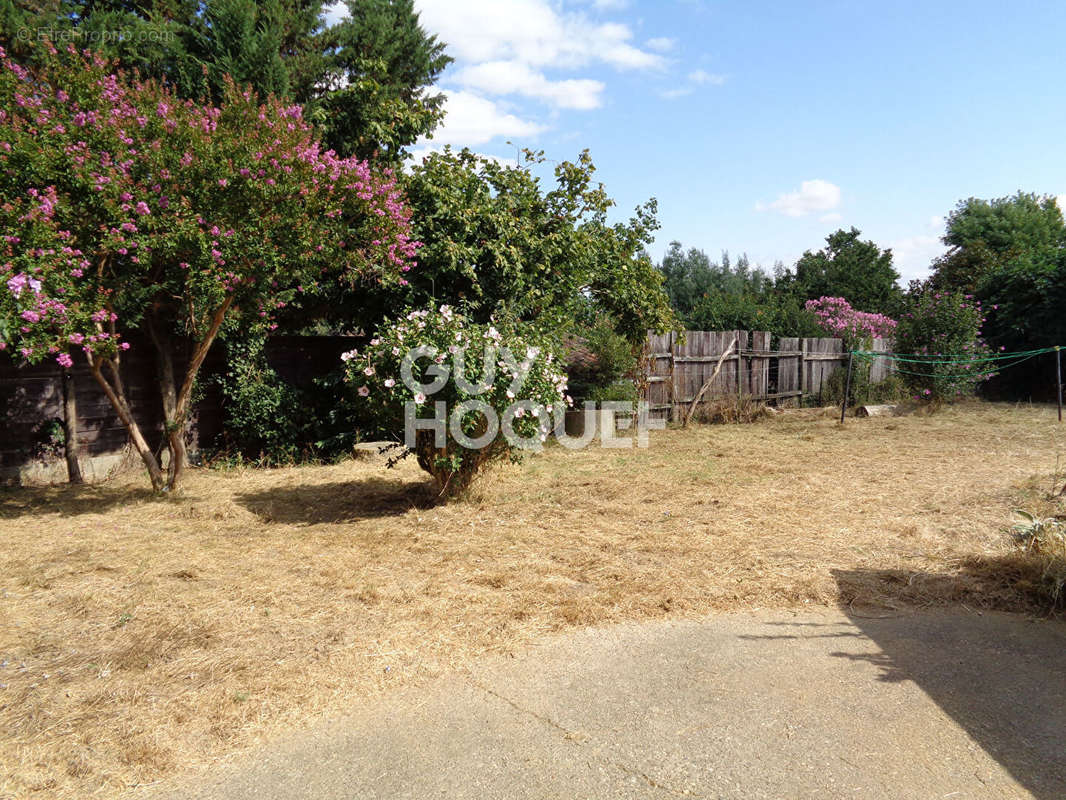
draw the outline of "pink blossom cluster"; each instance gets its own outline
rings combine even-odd
[[[300,108],[271,101],[260,106],[251,94],[231,88],[220,108],[181,100],[159,85],[112,72],[104,59],[70,47],[66,56],[43,68],[28,70],[0,51],[0,170],[27,169],[23,165],[37,158],[28,174],[45,176],[19,193],[0,195],[0,220],[5,236],[0,243],[0,277],[9,291],[0,295],[0,317],[19,320],[21,351],[27,358],[78,342],[101,353],[115,347],[116,322],[141,314],[147,297],[188,309],[245,308],[273,327],[272,316],[296,294],[313,291],[331,281],[371,276],[405,282],[421,243],[410,237],[410,213],[394,174],[322,148]],[[28,297],[41,292],[44,283],[49,304],[59,300],[68,312],[63,323],[56,307]]]
[[[813,300],[808,300],[805,305],[806,310],[814,314],[820,327],[832,336],[840,338],[851,346],[856,346],[870,339],[891,337],[895,332],[898,322],[882,314],[859,311],[853,308],[844,297],[823,297]]]

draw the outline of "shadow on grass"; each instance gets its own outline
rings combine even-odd
[[[118,488],[106,485],[97,485],[42,487],[0,487],[0,519],[13,519],[37,515],[58,514],[63,517],[105,513],[114,508],[154,500],[165,501],[169,498],[156,494],[148,487],[126,487]]]
[[[266,523],[275,522],[289,524],[322,524],[351,522],[361,519],[403,515],[412,510],[432,507],[437,502],[437,495],[431,482],[415,483],[379,478],[371,478],[357,481],[287,487],[237,494],[234,499]]]
[[[950,563],[943,572],[927,572],[897,569],[841,570],[834,571],[842,604],[872,605],[892,608],[897,603],[914,606],[961,604],[981,609],[1047,614],[1062,607],[1063,597],[1053,597],[1053,583],[1049,578],[1053,564],[1045,557],[1020,551],[993,557],[969,556]]]
[[[877,645],[880,652],[849,652],[844,638],[835,657],[870,663],[879,669],[878,680],[888,682],[913,681],[1037,799],[1066,798],[1066,624],[1060,619],[1039,619],[1008,614],[979,612],[962,609],[942,613],[866,611],[846,602],[843,610],[858,630]],[[930,599],[932,589],[941,601],[954,593],[974,602],[981,584],[994,591],[991,604],[1003,606],[1003,569],[1013,576],[1018,567],[1015,559],[993,559],[980,564],[960,565],[960,576],[919,576],[892,570],[833,570],[843,598],[855,595],[860,586],[867,596],[872,586],[895,590],[896,597],[909,594]]]

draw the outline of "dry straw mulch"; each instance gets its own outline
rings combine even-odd
[[[0,499],[0,796],[104,797],[210,762],[321,714],[342,711],[380,691],[429,679],[490,652],[508,652],[567,627],[732,609],[836,602],[892,604],[942,602],[1026,607],[1016,582],[1032,578],[1014,559],[1005,531],[1011,507],[1050,487],[1063,432],[1048,409],[975,405],[928,416],[851,420],[841,429],[831,417],[796,411],[746,426],[696,426],[653,434],[649,450],[549,450],[517,467],[498,467],[461,503],[430,506],[426,482],[412,462],[388,472],[376,461],[264,471],[194,472],[181,496],[158,500],[133,481],[97,487],[4,490]]]

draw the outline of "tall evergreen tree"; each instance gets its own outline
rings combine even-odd
[[[452,59],[444,53],[445,45],[422,29],[412,0],[347,0],[349,15],[326,33],[332,50],[325,85],[319,88],[313,114],[322,124],[327,142],[341,153],[362,158],[399,162],[405,154],[405,148],[432,132],[443,117],[444,95],[427,91]]]
[[[443,116],[443,95],[429,90],[450,59],[444,52],[444,44],[421,28],[412,0],[347,0],[348,15],[335,25],[327,25],[322,0],[147,0],[139,3],[120,0],[57,0],[35,3],[0,0],[0,36],[9,50],[21,58],[34,58],[34,48],[23,46],[41,34],[93,49],[148,77],[163,81],[184,98],[220,100],[227,76],[265,97],[270,94],[305,105],[306,116],[322,129],[325,142],[343,155],[399,164],[411,144],[432,132]]]

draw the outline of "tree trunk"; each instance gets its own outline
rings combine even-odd
[[[173,416],[174,424],[167,424],[167,437],[171,460],[168,470],[167,488],[173,491],[180,487],[187,461],[186,436],[189,408],[196,377],[203,362],[222,325],[226,314],[232,303],[232,297],[228,297],[213,315],[210,326],[202,339],[197,343],[185,372],[181,387],[176,396]],[[172,361],[169,374],[173,377]],[[164,363],[169,360],[169,354]]]
[[[131,441],[146,467],[154,490],[161,491],[164,487],[164,478],[157,459],[149,446],[131,412],[118,371],[118,365],[113,361],[107,361],[115,382],[114,387],[102,373],[103,364],[94,359],[90,361],[93,377],[102,388],[129,433]]]
[[[69,484],[80,484],[84,483],[78,459],[77,434],[77,417],[76,394],[72,372],[65,367],[61,373],[64,415],[64,450]]]
[[[173,339],[149,317],[147,321],[147,327],[157,353],[158,378],[164,414],[164,434],[169,453],[169,460],[167,474],[167,486],[172,489],[183,470],[186,456],[183,421],[179,420],[177,409],[177,389],[173,361]]]

